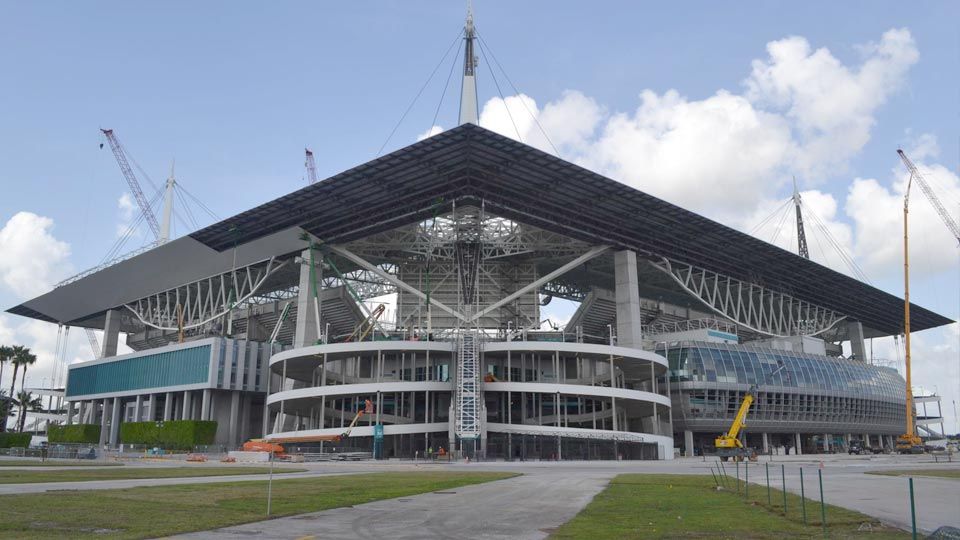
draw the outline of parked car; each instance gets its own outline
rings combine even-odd
[[[848,455],[860,455],[867,451],[862,442],[858,441],[852,441],[848,448]]]

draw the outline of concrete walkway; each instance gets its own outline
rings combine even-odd
[[[195,539],[263,538],[268,539],[342,539],[347,540],[370,539],[541,539],[573,517],[603,489],[613,475],[610,471],[567,472],[567,474],[531,474],[499,481],[408,497],[374,502],[347,508],[343,508],[183,535],[174,538]]]

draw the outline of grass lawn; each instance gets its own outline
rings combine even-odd
[[[808,525],[803,525],[799,496],[787,494],[788,515],[784,518],[782,492],[772,489],[772,505],[768,507],[766,486],[750,485],[750,500],[729,490],[717,491],[712,476],[623,474],[619,476],[572,520],[555,531],[551,539],[693,538],[779,539],[788,538],[823,538],[819,503],[808,500],[806,506]],[[829,538],[868,538],[872,539],[909,538],[908,534],[897,529],[883,527],[873,518],[848,510],[828,505],[826,509]],[[871,523],[872,531],[857,531],[863,523]]]
[[[868,471],[867,474],[892,476],[917,477],[936,477],[960,479],[960,468],[955,468],[951,469],[924,469],[900,470]]]
[[[106,480],[184,477],[224,476],[233,475],[264,474],[269,472],[269,467],[219,467],[188,466],[184,467],[131,467],[100,469],[52,470],[0,470],[0,484],[58,482],[68,482]],[[274,467],[274,473],[280,473],[301,472],[305,470],[285,467]]]
[[[0,459],[0,467],[90,467],[113,466],[122,466],[125,464],[118,462],[110,462],[90,460],[61,460],[57,459],[41,461],[38,459]]]
[[[0,496],[0,536],[23,538],[91,538],[106,539],[160,537],[180,533],[216,528],[265,519],[267,482],[255,481],[211,484],[194,484],[91,491],[65,491],[37,494]],[[273,517],[297,514],[452,488],[516,476],[509,473],[483,473],[416,472],[412,473],[382,473],[281,480],[273,481]]]

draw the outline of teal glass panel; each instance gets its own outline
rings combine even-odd
[[[203,383],[208,382],[211,345],[207,345],[158,353],[71,369],[69,374],[66,392],[67,397],[155,388]]]

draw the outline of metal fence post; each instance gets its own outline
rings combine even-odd
[[[784,516],[787,517],[787,495],[785,477],[785,466],[783,463],[781,466],[782,486],[783,502],[783,506]]]
[[[802,515],[804,525],[807,525],[807,517],[805,509],[805,492],[803,472],[802,467],[800,469],[801,497]]]
[[[714,474],[714,469],[712,465],[711,468],[711,474],[715,483],[716,486],[719,487],[719,484],[718,479],[715,473]]]
[[[722,461],[720,461],[719,463],[718,461],[719,468],[722,470],[723,476],[724,487],[728,486],[727,485],[727,476],[725,470],[725,468]]]
[[[736,461],[736,491],[739,495],[740,491],[740,486],[739,465],[740,461]]]
[[[821,512],[821,517],[823,530],[825,537],[827,533],[826,528],[825,506],[823,492],[823,487],[822,470],[818,468],[818,474],[820,494]]]
[[[772,507],[771,496],[770,484],[769,473],[769,462],[765,464],[766,481],[768,500],[768,506]]]
[[[270,516],[271,512],[272,498],[272,489],[273,467],[273,451],[271,450],[269,454],[270,467],[268,484],[267,505],[267,516]]]
[[[914,491],[914,484],[913,479],[911,476],[909,479],[909,486],[910,506],[911,512],[912,534],[912,539],[915,540],[918,538],[917,533],[917,528],[915,508]]]
[[[744,497],[748,499],[749,487],[749,461],[745,461],[745,468],[744,491]]]

